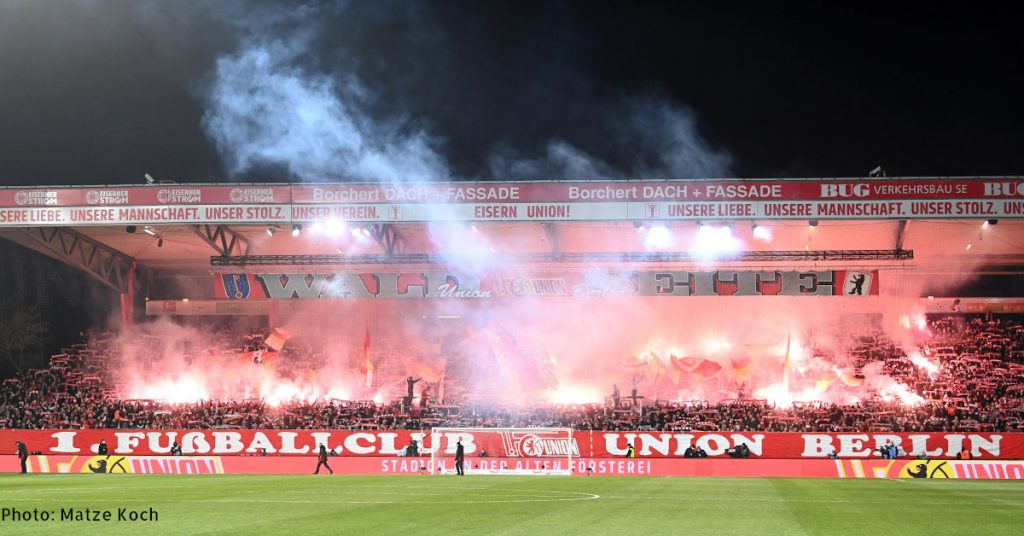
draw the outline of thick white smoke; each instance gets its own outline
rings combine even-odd
[[[122,398],[162,400],[173,403],[189,403],[204,400],[230,400],[261,399],[273,405],[290,400],[346,399],[354,398],[363,379],[352,366],[351,355],[358,343],[354,341],[333,341],[329,343],[311,338],[317,334],[311,330],[301,332],[305,337],[297,341],[297,345],[316,344],[316,353],[300,362],[268,350],[256,353],[240,344],[237,330],[220,332],[200,327],[188,327],[164,320],[142,324],[134,330],[121,334],[112,341],[112,367]]]
[[[506,148],[493,154],[489,161],[490,175],[496,178],[588,180],[709,178],[728,176],[732,158],[726,152],[714,149],[698,132],[695,116],[690,109],[659,96],[630,97],[624,102],[607,102],[599,115],[599,122],[607,133],[603,149],[613,155],[628,155],[619,168],[600,156],[591,154],[563,139],[557,137],[548,142],[543,155],[525,156],[515,149]]]
[[[392,384],[380,389],[387,398],[401,394],[403,376],[422,374],[423,366],[461,379],[472,395],[525,403],[546,396],[553,400],[599,401],[615,385],[627,392],[638,370],[628,363],[646,359],[644,379],[637,386],[647,397],[721,399],[768,389],[764,395],[780,399],[845,401],[866,396],[867,387],[880,390],[894,383],[876,366],[863,370],[865,389],[842,385],[840,370],[849,367],[849,337],[869,330],[868,321],[838,322],[832,302],[815,300],[663,299],[624,298],[610,302],[599,299],[506,300],[490,305],[439,300],[415,305],[411,314],[390,303],[385,321],[368,320],[362,304],[341,322],[326,314],[283,320],[308,333],[328,333],[357,355],[365,325],[373,325],[374,356],[382,365],[400,363],[391,372]],[[274,25],[272,12],[239,23],[243,34],[235,51],[218,58],[205,97],[204,127],[222,155],[231,175],[242,177],[260,170],[281,169],[291,178],[309,181],[411,182],[459,179],[445,149],[455,143],[448,133],[431,131],[429,99],[389,99],[398,93],[378,84],[389,79],[408,89],[444,74],[427,68],[402,72],[354,41],[332,40],[332,47],[323,47],[315,6],[304,13],[304,25]],[[730,155],[702,138],[693,110],[660,94],[611,98],[590,96],[567,115],[581,117],[580,125],[569,121],[536,136],[527,148],[499,135],[489,151],[471,158],[483,163],[475,178],[584,180],[728,177],[732,163]],[[487,234],[461,222],[429,224],[427,236],[454,274],[529,273],[531,267],[508,266],[502,258],[506,251],[528,251],[491,228]],[[673,369],[671,357],[713,360],[722,370],[709,378]],[[794,340],[788,364],[793,368],[791,385],[783,385],[787,339]],[[876,313],[905,307],[899,297],[876,304]],[[608,272],[607,266],[573,268],[595,274]],[[432,214],[435,221],[458,221],[451,213]],[[348,360],[349,376],[358,377],[358,361]],[[479,129],[501,128],[482,121]],[[376,77],[359,70],[369,64]],[[431,54],[445,58],[444,49]]]
[[[241,177],[256,171],[282,169],[288,177],[309,181],[349,180],[371,182],[428,181],[458,178],[443,151],[448,132],[431,132],[427,126],[434,110],[415,108],[429,105],[429,98],[411,104],[388,93],[386,87],[372,87],[359,72],[360,65],[389,76],[373,78],[379,83],[393,83],[411,94],[431,81],[414,77],[443,76],[443,72],[427,69],[412,71],[388,64],[388,60],[362,49],[358,40],[333,42],[331,47],[324,47],[318,18],[326,8],[308,5],[302,10],[259,11],[234,20],[243,32],[236,50],[218,59],[205,97],[204,129],[221,154],[231,175]],[[714,149],[700,135],[692,110],[663,96],[642,95],[615,99],[591,97],[573,114],[586,116],[587,128],[568,121],[530,141],[546,145],[541,155],[515,146],[498,133],[491,153],[468,156],[485,164],[470,178],[598,180],[602,179],[719,177],[727,175],[732,161],[726,152]],[[405,6],[378,9],[355,5],[338,8],[354,26],[364,18],[402,20]],[[478,126],[482,137],[495,138],[494,130],[503,127],[482,121]],[[446,58],[445,50],[437,50],[424,57]],[[301,24],[276,24],[275,16],[282,21],[300,20]],[[430,32],[414,24],[407,29],[412,32]],[[458,95],[444,96],[457,104]]]
[[[302,64],[307,58],[311,36],[309,30],[294,30],[290,35],[249,37],[243,39],[237,52],[218,59],[203,121],[204,128],[221,153],[231,175],[238,176],[259,168],[284,168],[289,175],[308,180],[351,180],[375,182],[439,180],[449,177],[448,166],[434,147],[439,143],[398,113],[388,118],[370,116],[366,109],[375,97],[372,89],[364,87],[355,75],[335,76],[313,72]]]

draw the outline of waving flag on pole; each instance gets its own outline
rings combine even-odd
[[[372,386],[374,371],[374,367],[371,358],[371,341],[369,329],[367,324],[365,331],[363,347],[364,355],[366,366],[366,387],[369,388]]]
[[[673,385],[678,385],[682,376],[682,370],[675,366],[665,366],[661,365],[665,373],[671,381]],[[670,355],[670,363],[672,363],[672,359],[674,356]],[[661,360],[656,355],[655,359]]]
[[[734,375],[736,379],[740,379],[745,378],[751,374],[753,360],[747,356],[734,358],[730,359]]]
[[[787,343],[784,363],[783,380],[783,384],[786,390],[789,391],[790,381],[791,353],[791,332],[787,339]]]
[[[264,343],[267,347],[275,351],[280,351],[283,347],[285,343],[292,335],[284,328],[275,328],[265,340]]]
[[[648,357],[648,362],[651,369],[655,375],[656,381],[662,377],[666,375],[667,370],[661,362],[660,358],[655,354],[653,352],[649,352]]]
[[[624,360],[623,365],[628,368],[634,369],[644,367],[648,365],[648,361],[635,356],[627,356]]]
[[[843,370],[840,375],[840,380],[846,385],[852,387],[859,387],[863,383],[864,379],[863,377],[857,377],[854,371],[848,370]]]
[[[674,367],[684,372],[689,373],[696,374],[705,378],[708,378],[718,373],[722,368],[720,364],[714,361],[702,358],[685,357],[680,359],[671,354],[670,359]]]
[[[825,391],[836,381],[837,375],[833,372],[827,372],[822,374],[817,378],[815,386],[816,391],[821,392]]]

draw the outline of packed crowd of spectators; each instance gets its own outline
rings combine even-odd
[[[272,406],[263,400],[211,401],[184,404],[118,398],[110,360],[110,335],[93,336],[88,344],[78,344],[51,358],[49,367],[0,382],[0,428],[33,429],[70,428],[146,428],[169,429],[223,428],[329,429],[418,429],[436,426],[461,427],[570,427],[581,430],[758,431],[829,432],[868,431],[916,432],[921,431],[1024,431],[1024,322],[1018,317],[939,317],[928,324],[931,336],[917,345],[930,367],[914,362],[914,357],[879,332],[858,337],[849,354],[859,366],[881,362],[883,372],[925,401],[909,405],[869,392],[856,403],[795,402],[791,407],[776,407],[764,400],[740,398],[712,403],[698,400],[682,402],[652,401],[641,408],[616,403],[571,405],[542,404],[520,407],[443,400],[435,403],[411,405],[401,398],[389,403],[344,400],[292,401]],[[249,334],[231,341],[246,352],[258,350],[265,334]]]

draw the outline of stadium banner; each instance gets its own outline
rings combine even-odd
[[[1001,479],[1020,480],[1024,479],[1024,461],[952,460],[834,460],[839,478],[920,478]]]
[[[455,298],[470,299],[516,297],[590,297],[647,296],[878,296],[880,287],[878,270],[754,271],[725,270],[709,271],[660,270],[623,273],[587,273],[487,274],[480,276],[447,272],[363,273],[222,273],[214,275],[214,296],[219,299],[235,300],[258,299],[402,298]]]
[[[71,225],[150,225],[215,223],[234,224],[308,223],[336,219],[353,222],[538,221],[742,220],[927,218],[932,219],[995,218],[1024,218],[1024,179],[992,177],[988,178],[881,178],[774,180],[719,179],[700,181],[497,182],[283,185],[224,184],[220,185],[171,185],[88,187],[0,187],[0,227]]]
[[[796,201],[851,200],[1024,199],[1024,177],[914,178],[887,177],[883,178],[755,179],[702,179],[696,180],[447,182],[419,183],[413,182],[271,185],[235,183],[213,184],[163,184],[147,185],[5,187],[0,188],[0,207],[37,206],[83,206],[243,204],[401,204],[548,203],[676,201]]]
[[[1024,461],[901,460],[797,460],[775,459],[746,460],[726,459],[606,459],[580,458],[571,460],[526,460],[519,458],[494,458],[466,457],[466,474],[530,474],[563,469],[569,464],[573,475],[581,476],[672,476],[749,477],[987,479],[1024,480]],[[233,456],[120,456],[35,455],[26,460],[29,473],[144,474],[309,474],[316,463],[316,456],[290,457]],[[373,457],[329,458],[328,465],[337,474],[444,474],[454,471],[454,460],[449,457],[432,462],[429,458]],[[20,471],[19,461],[12,455],[0,456],[0,473]]]
[[[0,227],[95,226],[211,224],[257,225],[272,224],[309,224],[333,219],[353,223],[405,223],[495,221],[697,221],[909,219],[975,219],[1024,218],[1024,200],[987,201],[983,200],[965,201],[944,200],[939,202],[884,201],[771,203],[754,202],[738,203],[712,202],[690,203],[585,203],[541,206],[533,204],[367,205],[304,206],[300,205],[145,205],[114,207],[0,207]]]
[[[267,300],[247,300],[236,299],[232,300],[149,300],[145,302],[147,315],[156,316],[213,316],[222,315],[226,316],[247,315],[266,315],[271,314],[271,302]]]
[[[454,455],[456,441],[462,441],[467,455],[486,454],[493,457],[535,457],[564,458],[569,455],[587,458],[620,458],[626,455],[627,445],[633,444],[637,458],[678,458],[692,443],[703,448],[709,456],[727,456],[727,450],[745,443],[754,458],[785,459],[823,459],[834,451],[839,458],[881,459],[879,449],[888,442],[896,444],[903,453],[913,456],[924,454],[931,458],[955,458],[966,447],[975,459],[1024,459],[1024,433],[949,433],[937,432],[901,433],[687,432],[575,431],[570,444],[566,438],[525,431],[509,432],[459,431],[446,433],[435,439],[428,430],[375,430],[353,431],[325,430],[122,430],[112,429],[54,430],[23,430],[1,429],[0,453],[13,453],[14,441],[24,441],[30,453],[94,455],[101,439],[108,443],[111,455],[156,455],[168,453],[173,442],[178,442],[186,455],[236,455],[309,456],[322,444],[342,457],[375,456],[396,456],[416,439],[421,454],[431,454],[437,439],[444,455]]]
[[[922,309],[927,313],[941,314],[945,315],[954,314],[977,314],[981,313],[1000,314],[1024,314],[1024,299],[1018,298],[991,298],[951,297],[949,298],[922,298],[919,302]]]
[[[222,461],[225,457],[217,456],[153,456],[95,455],[36,455],[29,457],[26,465],[29,472],[36,473],[81,473],[104,474],[224,474],[225,470]],[[15,460],[16,468],[20,469]]]
[[[190,224],[228,224],[289,223],[291,219],[290,206],[284,205],[230,205],[209,205],[203,206],[169,205],[165,206],[95,207],[81,207],[0,208],[0,227],[16,227],[72,225],[157,225]]]

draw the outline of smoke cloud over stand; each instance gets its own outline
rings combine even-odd
[[[470,402],[527,405],[543,400],[560,403],[602,403],[616,385],[626,394],[635,380],[641,395],[651,400],[716,402],[744,397],[764,399],[781,406],[810,401],[850,404],[871,396],[917,404],[921,398],[885,374],[881,362],[862,361],[857,352],[859,338],[873,333],[892,341],[902,337],[903,350],[922,367],[933,366],[915,345],[929,335],[918,324],[896,326],[884,335],[885,315],[903,310],[895,303],[887,313],[885,297],[869,302],[858,298],[753,297],[606,297],[602,298],[513,298],[482,300],[305,300],[294,312],[280,317],[278,326],[290,336],[279,356],[267,350],[260,361],[229,335],[160,321],[140,327],[140,332],[121,336],[118,369],[125,382],[124,397],[182,401],[260,398],[273,405],[288,400],[370,399],[393,400],[405,395],[405,377],[424,378],[417,390],[445,379],[449,388],[447,396]],[[364,344],[367,331],[377,380],[367,385]]]
[[[534,129],[527,144],[518,133],[506,133],[507,122],[473,118],[503,108],[500,101],[477,103],[472,83],[460,84],[442,68],[473,54],[459,45],[457,35],[444,34],[443,25],[431,26],[436,15],[426,6],[388,2],[346,4],[339,7],[308,3],[300,9],[268,7],[251,14],[225,9],[239,32],[237,49],[218,58],[202,96],[206,109],[202,125],[222,155],[232,176],[242,177],[268,169],[283,170],[287,177],[310,181],[343,180],[378,182],[446,180],[454,178],[532,179],[685,178],[727,176],[730,167],[728,153],[711,147],[699,134],[694,112],[658,93],[603,96],[590,89],[571,60],[553,55],[556,65],[508,66],[510,76],[564,90],[550,92],[532,107],[536,122],[548,130]],[[480,147],[478,138],[491,144],[474,158],[480,163],[460,172],[452,169],[444,144],[472,142]],[[375,47],[386,30],[388,47]],[[445,130],[445,126],[468,123],[473,127]]]
[[[211,64],[195,91],[204,108],[201,124],[232,177],[309,181],[411,182],[470,179],[652,179],[730,176],[733,163],[728,151],[702,138],[695,111],[654,89],[641,91],[597,87],[571,52],[544,54],[532,61],[486,61],[489,75],[467,72],[482,53],[466,49],[431,6],[389,2],[328,5],[314,2],[298,7],[268,2],[252,12],[232,3],[203,5],[200,9],[221,23],[232,43]],[[830,373],[837,379],[850,367],[850,336],[878,324],[911,351],[916,336],[903,333],[894,319],[906,314],[906,300],[917,297],[911,289],[900,289],[837,322],[830,314],[846,305],[816,300],[696,298],[654,300],[645,298],[510,300],[490,304],[467,302],[305,304],[309,312],[280,316],[276,323],[295,334],[288,344],[321,348],[312,373],[290,369],[282,358],[275,369],[238,359],[225,366],[223,355],[210,359],[185,359],[179,346],[160,348],[158,365],[133,366],[135,353],[124,351],[126,371],[135,372],[133,385],[153,384],[162,370],[179,382],[215,378],[192,390],[173,384],[169,392],[192,392],[210,396],[285,396],[266,386],[287,385],[296,398],[344,395],[356,398],[400,396],[404,375],[461,377],[469,395],[526,403],[541,398],[564,401],[600,401],[616,384],[625,392],[634,377],[643,376],[641,388],[649,396],[670,399],[724,399],[744,394],[780,400],[806,399],[840,401],[864,395],[837,384],[819,391],[817,383]],[[524,270],[500,260],[509,245],[495,232],[485,233],[464,224],[428,225],[429,238],[449,269],[466,274]],[[487,76],[503,81],[507,99],[529,99],[535,115],[513,118],[499,98],[481,99],[477,91],[491,83]],[[397,378],[389,385],[364,386],[363,338],[368,327],[379,374]],[[196,331],[183,335],[163,325],[150,327],[173,341],[185,339],[219,345],[218,334]],[[721,368],[708,376],[678,368],[672,358],[708,360]],[[883,391],[887,385],[878,366],[862,369],[864,385]],[[571,268],[598,277],[609,267],[578,265]],[[785,394],[778,393],[786,365],[792,369]],[[161,7],[147,3],[148,18],[157,21]],[[688,249],[690,244],[677,236],[672,248]]]

